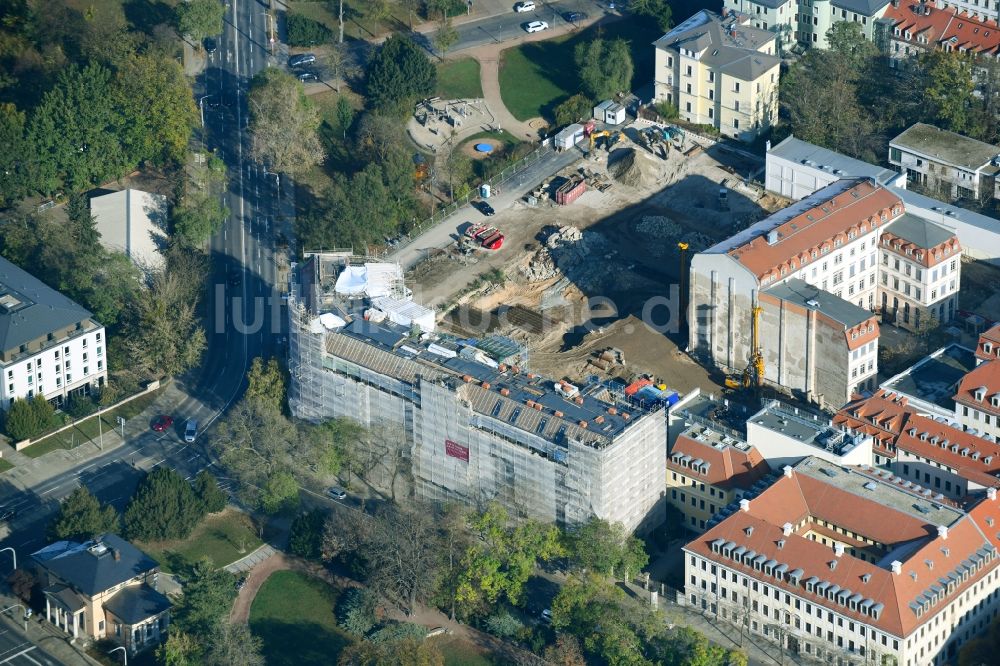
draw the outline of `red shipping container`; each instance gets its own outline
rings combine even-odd
[[[562,205],[567,205],[571,203],[581,196],[586,190],[586,181],[580,180],[577,184],[570,189],[564,191],[561,187],[556,194],[556,203]]]
[[[646,378],[643,378],[633,383],[626,387],[624,392],[627,396],[631,396],[635,395],[638,391],[646,386],[652,385],[652,381]]]

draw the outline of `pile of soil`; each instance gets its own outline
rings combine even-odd
[[[607,171],[621,184],[632,187],[638,187],[642,185],[644,179],[641,167],[636,158],[636,152],[634,148],[626,148],[614,151],[608,159],[609,166]]]

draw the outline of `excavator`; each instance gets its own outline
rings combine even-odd
[[[617,131],[604,130],[591,133],[590,136],[590,143],[589,154],[593,153],[596,141],[599,137],[607,137],[608,139],[607,146],[609,149],[621,139],[621,132]]]
[[[757,390],[761,387],[764,377],[765,363],[759,337],[760,316],[763,308],[757,303],[752,309],[751,346],[751,354],[747,366],[741,375],[731,375],[724,380],[726,388],[735,390],[752,388]]]

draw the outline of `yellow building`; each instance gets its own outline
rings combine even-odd
[[[692,123],[712,125],[724,135],[750,142],[777,120],[780,59],[776,54],[776,33],[750,26],[748,16],[727,10],[725,17],[702,9],[655,42],[655,100],[669,102],[676,106],[681,118]]]

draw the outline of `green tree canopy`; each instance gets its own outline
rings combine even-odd
[[[202,470],[196,476],[193,483],[193,489],[195,494],[202,506],[204,513],[217,513],[222,511],[227,506],[227,497],[220,487],[216,478],[207,470]]]
[[[387,39],[369,62],[367,73],[367,95],[369,102],[373,108],[395,115],[403,115],[415,101],[432,93],[436,84],[436,70],[427,57],[409,38],[394,34]]]
[[[16,441],[29,439],[43,433],[55,425],[55,413],[53,407],[39,394],[31,399],[17,398],[13,400],[5,416],[5,428],[8,435]]]
[[[618,93],[630,90],[634,68],[628,43],[621,39],[609,41],[598,38],[577,45],[574,54],[583,90],[593,99],[610,99]]]
[[[293,13],[287,13],[286,25],[287,29],[287,42],[289,46],[302,47],[315,45],[328,42],[332,39],[333,35],[332,31],[320,22],[301,14]]]
[[[84,541],[106,533],[117,533],[120,525],[119,515],[113,506],[100,504],[96,497],[84,486],[80,486],[62,501],[58,512],[48,529],[49,538],[55,540],[75,540]]]
[[[592,101],[586,96],[580,93],[576,93],[554,108],[554,113],[556,125],[567,125],[590,117],[592,112],[593,106]]]
[[[184,593],[180,602],[173,614],[173,621],[178,629],[195,637],[200,641],[209,640],[217,624],[228,616],[237,593],[233,576],[223,569],[217,569],[210,559],[204,558],[193,566],[184,589]]]
[[[322,554],[323,537],[326,520],[326,512],[319,509],[315,509],[309,512],[298,515],[291,524],[289,538],[289,550],[294,554],[307,559],[319,559]]]
[[[668,31],[672,26],[672,10],[668,0],[632,0],[629,8],[633,14],[650,18],[655,21],[661,31]]]
[[[285,407],[286,381],[284,372],[276,358],[272,356],[265,365],[261,357],[257,357],[252,360],[251,366],[247,374],[248,386],[244,395],[249,400],[260,400],[268,406],[280,411],[284,411]]]
[[[26,135],[26,116],[12,104],[0,102],[0,143],[4,148],[0,153],[0,191],[0,204],[10,203],[27,195],[31,188],[31,178],[30,173],[33,167],[33,154],[29,147]]]
[[[128,538],[146,541],[186,538],[204,516],[204,507],[189,483],[177,472],[165,465],[156,468],[142,479],[124,513],[124,524]]]
[[[924,53],[920,57],[920,65],[924,71],[925,85],[923,96],[935,125],[960,134],[967,134],[975,130],[973,91],[975,87],[973,76],[973,61],[971,57],[954,51],[944,51],[935,49]]]
[[[630,533],[619,523],[611,524],[600,518],[592,518],[569,536],[571,558],[575,565],[585,570],[596,572],[606,576],[623,575],[627,572],[633,575],[639,572],[649,561],[642,541]]]
[[[198,42],[206,37],[220,35],[223,30],[223,23],[225,8],[222,3],[217,0],[188,0],[177,5],[177,23],[179,32],[183,35],[188,35]]]

